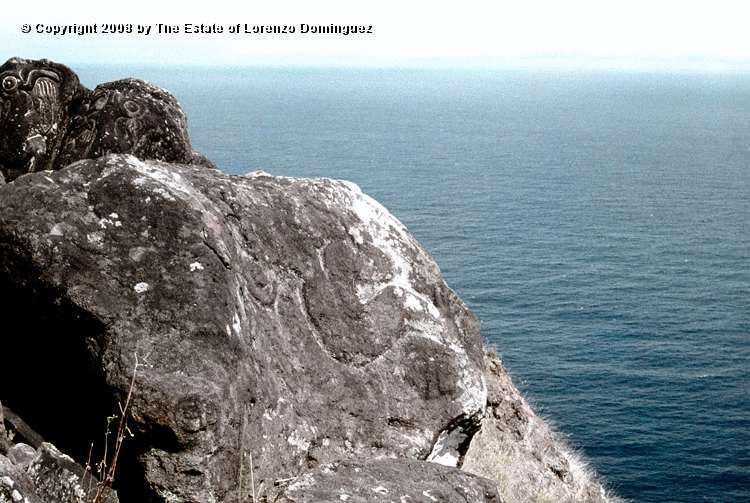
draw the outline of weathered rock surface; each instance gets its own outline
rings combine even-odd
[[[0,503],[42,503],[42,500],[37,495],[33,484],[24,470],[14,465],[7,457],[0,455]]]
[[[19,443],[14,445],[8,450],[7,457],[17,466],[26,471],[36,456],[36,450],[28,444],[23,443]]]
[[[139,160],[123,154],[76,162],[63,170],[28,174],[0,188],[0,314],[5,321],[2,344],[6,354],[34,357],[36,381],[48,383],[42,390],[26,379],[0,390],[0,397],[46,439],[84,462],[91,442],[102,436],[104,419],[124,400],[139,355],[130,426],[136,437],[127,440],[118,471],[122,501],[235,502],[239,485],[250,487],[250,458],[254,480],[271,500],[277,495],[276,480],[294,477],[319,464],[350,458],[362,460],[390,457],[437,460],[455,465],[485,411],[486,395],[479,328],[474,316],[442,280],[437,265],[399,222],[350,183],[330,180],[289,179],[258,173],[238,178],[198,167]],[[21,357],[0,365],[0,382],[7,382],[26,367]]]
[[[547,424],[538,417],[519,393],[497,356],[490,352],[485,355],[488,394],[487,413],[483,421],[481,430],[475,434],[463,460],[462,469],[493,480],[508,503],[576,502],[597,503],[614,502],[616,498],[606,498],[604,489],[577,455],[556,440]]]
[[[0,503],[118,503],[117,492],[105,486],[101,486],[96,478],[68,456],[61,453],[51,444],[44,443],[36,450],[26,444],[16,444],[10,450],[8,457],[0,455]]]
[[[100,85],[92,91],[81,85],[77,76],[69,67],[46,60],[27,60],[13,57],[0,67],[0,183],[11,180],[24,173],[63,168],[74,161],[96,158],[109,153],[134,154],[137,158],[196,164],[212,167],[216,167],[203,156],[193,151],[188,140],[187,120],[178,103],[170,93],[142,80],[128,79]]]
[[[96,499],[99,488],[99,481],[67,455],[63,454],[54,446],[48,443],[43,443],[37,451],[36,455],[26,470],[38,496],[46,503],[91,503]],[[117,493],[105,488],[101,493],[101,503],[118,503]]]
[[[350,460],[324,464],[296,479],[277,499],[277,503],[308,503],[331,502],[364,503],[368,502],[459,503],[504,503],[494,483],[486,479],[452,468],[433,463],[409,459],[382,459],[363,462]]]

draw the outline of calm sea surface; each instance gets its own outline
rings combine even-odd
[[[280,175],[344,178],[353,181],[396,215],[434,256],[448,282],[480,318],[485,344],[497,346],[506,366],[537,409],[587,455],[592,465],[618,495],[636,502],[750,502],[750,74],[625,72],[260,69],[91,68],[76,68],[87,86],[127,76],[144,78],[174,92],[188,115],[192,145],[230,174],[261,170]]]

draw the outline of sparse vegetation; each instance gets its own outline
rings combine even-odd
[[[484,359],[487,366],[488,385],[493,391],[482,428],[473,438],[468,452],[463,461],[462,469],[494,481],[507,503],[625,503],[621,499],[607,493],[581,455],[566,445],[550,426],[551,421],[539,418],[518,391],[504,367],[496,350],[488,348]]]
[[[569,475],[564,481],[546,466],[531,444],[532,440],[528,438],[520,442],[509,438],[500,430],[492,426],[484,431],[479,432],[473,441],[477,443],[478,449],[474,452],[480,454],[467,460],[462,468],[467,471],[494,480],[507,503],[624,503],[621,499],[605,493],[601,485],[597,482],[593,472],[579,454],[556,440],[558,452],[567,460]]]
[[[103,503],[107,501],[113,488],[116,467],[123,442],[127,435],[133,436],[127,424],[129,410],[138,369],[143,364],[139,363],[137,354],[135,354],[135,362],[132,376],[124,404],[118,402],[119,410],[119,415],[114,415],[107,417],[107,423],[105,431],[104,451],[101,461],[95,464],[96,477],[94,476],[91,464],[91,457],[93,452],[94,444],[90,446],[89,457],[85,469],[85,476],[80,482],[89,486],[77,495],[75,489],[71,490],[71,503]],[[112,423],[119,418],[119,420],[115,434],[114,446],[110,455],[109,450],[110,437],[112,433]],[[94,484],[90,483],[94,479],[98,481]],[[86,479],[90,481],[86,484]]]

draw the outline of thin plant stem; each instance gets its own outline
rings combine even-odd
[[[251,481],[252,499],[252,503],[256,503],[256,495],[254,482],[254,478],[253,459],[252,452],[250,452],[250,463]]]
[[[245,434],[246,418],[243,412],[241,424],[240,444],[239,467],[238,494],[238,502],[241,503],[243,499],[242,488],[243,476],[244,454],[244,438]],[[252,469],[252,463],[251,466]]]
[[[127,417],[130,406],[138,368],[139,367],[138,356],[136,352],[133,373],[124,405],[119,404],[120,412],[120,418],[115,439],[115,443],[114,450],[111,461],[107,468],[107,446],[108,442],[105,441],[105,456],[102,462],[102,470],[106,476],[100,479],[99,487],[92,503],[102,503],[108,499],[111,493],[114,480],[114,475],[122,445],[126,432],[132,434],[127,425]],[[105,440],[109,437],[109,425],[116,416],[108,417],[108,423]]]

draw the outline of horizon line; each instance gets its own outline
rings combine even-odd
[[[440,57],[418,58],[397,58],[326,57],[322,56],[310,57],[296,56],[266,56],[254,58],[244,58],[240,61],[183,61],[161,62],[150,60],[125,60],[120,62],[82,59],[73,58],[66,61],[53,58],[46,58],[67,65],[111,67],[129,66],[173,68],[180,67],[273,68],[348,69],[422,69],[461,70],[517,70],[521,69],[558,70],[624,70],[647,71],[690,71],[742,73],[750,72],[750,61],[740,61],[685,58],[679,59],[631,58],[544,57],[504,58],[458,58]]]

